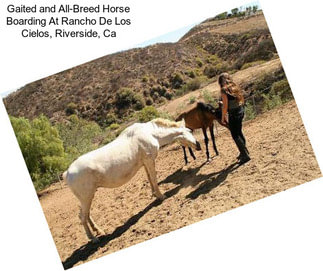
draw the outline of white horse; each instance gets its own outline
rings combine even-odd
[[[122,186],[130,180],[143,165],[145,168],[153,193],[158,199],[162,200],[166,197],[159,190],[156,178],[155,161],[159,148],[172,142],[177,141],[182,145],[188,147],[193,147],[200,151],[200,144],[194,137],[189,129],[185,127],[185,122],[174,122],[163,119],[156,119],[146,123],[137,123],[132,125],[127,128],[112,142],[102,147],[81,156],[71,164],[67,171],[63,172],[63,177],[72,191],[79,200],[81,204],[80,218],[89,239],[95,241],[99,240],[92,234],[88,225],[88,221],[92,229],[102,235],[106,234],[94,222],[90,215],[91,202],[98,187],[114,188]]]

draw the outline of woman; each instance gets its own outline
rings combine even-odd
[[[228,73],[221,73],[218,80],[221,88],[222,108],[222,119],[221,121],[223,125],[228,125],[233,139],[235,142],[240,152],[240,154],[237,158],[241,164],[248,162],[250,160],[249,153],[246,147],[246,141],[244,136],[242,132],[242,122],[244,115],[244,99],[242,91],[239,86],[234,83]]]

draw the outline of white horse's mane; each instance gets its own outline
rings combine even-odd
[[[181,123],[172,121],[167,119],[159,118],[157,118],[151,121],[151,122],[159,126],[164,127],[170,128],[174,127],[172,128],[177,128],[181,127]]]

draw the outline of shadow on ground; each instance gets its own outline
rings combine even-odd
[[[184,171],[180,169],[175,172],[159,183],[159,184],[170,183],[178,184],[176,187],[166,192],[165,195],[168,198],[177,194],[181,188],[186,187],[189,185],[194,186],[200,184],[198,188],[186,196],[186,198],[195,199],[202,194],[205,194],[215,188],[227,178],[228,174],[239,167],[239,164],[235,163],[221,171],[205,175],[201,174],[196,175],[204,164],[203,164],[198,167]],[[99,237],[99,242],[97,243],[89,242],[76,250],[63,263],[64,269],[69,269],[79,262],[86,260],[100,248],[106,246],[110,241],[119,237],[124,233],[132,226],[136,224],[139,220],[141,218],[153,208],[162,204],[162,201],[156,199],[147,206],[141,211],[127,220],[124,224],[118,227],[110,234]]]

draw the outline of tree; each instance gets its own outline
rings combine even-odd
[[[239,9],[237,8],[235,8],[231,10],[231,13],[234,15],[232,16],[236,16],[238,13]]]
[[[138,120],[141,122],[147,122],[155,118],[159,117],[160,114],[159,113],[155,107],[151,106],[147,106],[142,109],[142,110],[138,112]]]
[[[59,136],[57,129],[50,124],[49,119],[42,115],[31,121],[22,117],[20,118],[10,117],[11,123],[15,132],[16,137],[24,158],[36,190],[40,190],[54,181],[57,180],[57,175],[63,171],[67,167],[63,143]]]
[[[93,139],[97,136],[101,134],[101,130],[100,126],[96,123],[92,121],[88,121],[78,117],[77,115],[71,115],[68,122],[60,123],[56,125],[58,131],[64,143],[64,147],[67,154],[67,160],[69,164],[75,159],[81,155],[94,149],[95,147],[93,143]]]

